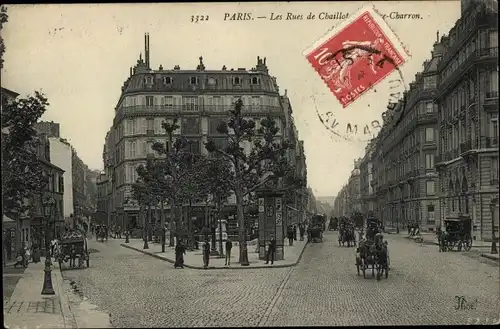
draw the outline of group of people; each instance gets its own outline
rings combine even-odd
[[[184,268],[184,257],[187,249],[186,244],[182,239],[178,239],[177,244],[175,248],[175,259],[174,268]],[[206,237],[202,247],[203,268],[208,268],[210,261],[210,257],[211,249],[210,240]],[[225,242],[225,265],[230,267],[231,259],[231,252],[233,244],[229,236]]]
[[[420,232],[418,223],[410,223],[412,224],[408,224],[408,235],[411,236],[416,236],[420,235]]]
[[[306,231],[305,226],[302,222],[298,226],[292,224],[287,227],[287,237],[289,241],[289,245],[293,247],[293,241],[297,241],[297,234],[300,233],[300,241],[304,241],[305,229]]]

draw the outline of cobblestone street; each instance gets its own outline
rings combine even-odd
[[[326,232],[324,243],[311,244],[306,249],[300,264],[296,267],[268,270],[251,269],[238,271],[224,270],[203,271],[187,269],[175,269],[168,263],[119,246],[120,242],[112,239],[104,243],[91,242],[91,246],[100,251],[92,254],[92,264],[90,269],[65,271],[65,277],[75,280],[83,294],[101,309],[111,314],[111,320],[114,327],[204,326],[360,325],[451,324],[493,323],[498,320],[499,298],[499,277],[498,264],[470,253],[439,253],[436,246],[420,245],[401,237],[388,236],[391,261],[390,278],[379,281],[357,276],[354,261],[354,248],[338,247],[336,232]],[[455,310],[457,294],[477,303],[472,310]]]

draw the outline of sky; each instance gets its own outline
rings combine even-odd
[[[150,33],[151,68],[157,69],[161,63],[166,70],[178,65],[183,69],[195,69],[199,62],[198,57],[202,55],[207,69],[255,67],[257,56],[266,57],[270,74],[276,77],[282,94],[286,91],[291,101],[300,140],[304,140],[308,172],[308,182],[316,196],[335,196],[347,180],[353,167],[354,160],[363,156],[369,135],[363,136],[360,129],[374,120],[380,120],[390,98],[390,80],[399,79],[398,72],[387,77],[344,109],[336,98],[307,61],[303,53],[331,30],[342,23],[342,19],[319,19],[319,13],[327,13],[331,16],[355,13],[361,6],[372,5],[383,15],[388,26],[408,51],[411,57],[400,68],[402,79],[406,87],[421,69],[423,61],[428,59],[438,31],[446,35],[460,16],[460,1],[386,1],[382,2],[232,3],[192,4],[88,4],[8,5],[9,20],[2,32],[6,47],[1,86],[17,92],[24,96],[42,89],[51,104],[42,119],[61,123],[61,136],[68,139],[84,162],[92,169],[103,169],[102,154],[105,135],[110,128],[123,83],[129,75],[129,68],[135,64],[140,52],[144,52],[144,33]],[[336,128],[344,136],[347,123],[360,126],[358,135],[341,138],[326,129],[317,117],[317,113],[331,112],[339,124]],[[420,19],[403,19],[391,18],[390,12],[402,14],[420,14]],[[236,13],[249,13],[254,20],[228,20]],[[286,20],[288,13],[304,19]],[[208,16],[208,20],[200,21],[201,16]],[[311,12],[315,19],[306,19]]]

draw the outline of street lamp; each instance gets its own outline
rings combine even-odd
[[[492,203],[491,202],[490,207],[492,218],[492,237],[491,254],[498,254],[497,246],[496,245],[495,226],[495,213],[496,203]]]
[[[44,278],[43,287],[41,293],[43,295],[55,295],[55,291],[54,291],[52,282],[51,269],[52,262],[51,261],[49,235],[50,228],[49,223],[51,216],[52,210],[55,204],[55,200],[51,197],[50,197],[44,201],[43,204],[44,213],[46,218],[46,225],[47,227],[45,235],[46,245],[46,254],[45,261]]]

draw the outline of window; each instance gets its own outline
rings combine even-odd
[[[214,96],[213,99],[214,110],[217,111],[222,111],[223,107],[222,98],[219,96]]]
[[[60,193],[64,193],[64,178],[63,176],[59,176],[59,191]]]
[[[49,191],[53,191],[54,189],[54,179],[53,175],[49,174],[48,177],[48,189]]]
[[[209,134],[212,135],[220,135],[220,134],[217,130],[218,125],[223,122],[226,121],[222,118],[209,118]]]
[[[426,194],[429,195],[435,195],[435,185],[434,181],[427,181],[426,184]]]
[[[426,169],[434,169],[434,159],[435,155],[433,154],[426,154]]]
[[[129,154],[130,158],[135,158],[136,156],[136,141],[130,141],[129,144]]]
[[[153,78],[151,76],[147,76],[145,79],[146,84],[152,84],[153,82]]]
[[[492,157],[491,160],[491,178],[493,186],[498,184],[498,169],[499,171],[498,162],[499,158],[497,157]]]
[[[172,84],[172,78],[170,77],[165,77],[164,79],[164,83],[167,84]]]
[[[143,141],[142,144],[141,154],[144,158],[147,155],[148,151],[148,146],[147,141]]]
[[[153,118],[149,118],[145,121],[147,121],[147,131],[153,131],[154,133],[154,120]]]
[[[201,144],[199,140],[188,140],[189,143],[188,146],[189,151],[194,154],[201,154]]]
[[[183,97],[183,106],[185,111],[197,111],[198,109],[198,97]]]
[[[198,118],[187,117],[182,119],[182,134],[200,134],[200,119]]]
[[[498,118],[496,117],[492,117],[490,121],[491,134],[490,136],[494,139],[495,139],[494,143],[497,142],[498,142]]]
[[[252,81],[251,79],[253,85],[261,84],[260,83],[260,78],[256,77],[252,77]]]
[[[489,31],[489,47],[492,48],[498,47],[498,31]]]
[[[199,84],[198,83],[198,78],[196,77],[191,77],[190,80],[190,84],[195,85]]]
[[[434,204],[433,206],[432,204],[427,206],[427,212],[428,222],[434,222],[435,220],[435,213]]]
[[[241,81],[239,77],[234,77],[233,80],[233,84],[238,85],[242,82]]]
[[[164,96],[162,99],[162,105],[166,107],[173,107],[174,99],[173,101],[173,96]]]
[[[147,142],[147,154],[154,154],[154,153],[153,147],[154,141],[150,140],[148,141]]]
[[[428,142],[433,142],[434,140],[434,128],[430,127],[427,127],[425,131],[425,141]]]
[[[424,77],[423,84],[423,86],[424,90],[435,89],[437,85],[437,76],[435,75],[431,76]]]
[[[489,93],[487,91],[487,98],[494,97],[498,97],[498,71],[494,70],[495,71],[491,71],[489,75],[489,87],[488,89]],[[496,93],[496,95],[490,95],[490,94],[494,94],[492,93]]]
[[[127,135],[133,135],[135,133],[134,130],[134,124],[133,120],[128,120],[126,124],[126,129]]]
[[[427,102],[426,101],[425,106],[426,113],[433,113],[434,109],[434,104],[431,102]]]
[[[146,106],[153,106],[154,104],[154,97],[152,96],[147,96],[145,97],[146,99]]]

